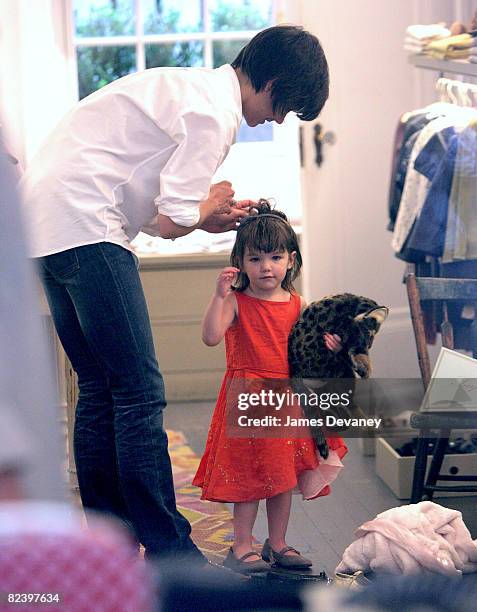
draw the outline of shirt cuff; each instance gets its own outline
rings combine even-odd
[[[158,212],[159,213],[168,217],[176,224],[185,227],[190,227],[197,224],[200,219],[200,202],[196,201],[183,201],[160,200],[156,201]]]

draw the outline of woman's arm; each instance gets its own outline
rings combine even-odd
[[[168,239],[175,238],[186,235],[197,229],[201,228],[206,222],[209,217],[214,214],[217,209],[221,210],[230,206],[234,193],[230,182],[226,181],[222,181],[219,183],[215,184],[210,187],[208,198],[202,201],[199,206],[200,219],[195,225],[189,226],[182,226],[177,224],[169,217],[160,213],[148,225],[147,229],[153,230],[163,238]],[[241,211],[237,213],[237,217],[247,214]],[[222,231],[225,231],[233,228],[228,227]],[[224,216],[224,225],[226,220]],[[236,217],[234,224],[238,219]],[[227,221],[231,220],[228,217]]]
[[[215,291],[205,313],[202,325],[202,338],[204,343],[209,346],[214,346],[220,343],[226,332],[235,319],[237,311],[237,305],[235,297],[231,291],[231,286],[236,277],[239,270],[233,267],[227,267],[222,270],[217,280],[217,286]]]

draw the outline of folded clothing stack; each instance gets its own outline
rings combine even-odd
[[[470,49],[475,47],[477,40],[471,33],[465,33],[438,40],[435,40],[427,44],[424,50],[425,54],[436,59],[468,59],[470,54]]]
[[[469,61],[473,63],[477,63],[477,45],[473,45],[469,50]],[[474,41],[477,41],[477,39],[474,38]]]
[[[418,54],[425,53],[426,46],[431,42],[449,37],[450,37],[451,33],[449,29],[448,30],[442,22],[437,24],[425,25],[412,25],[407,27],[404,44],[404,49],[413,54]]]

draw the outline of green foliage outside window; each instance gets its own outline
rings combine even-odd
[[[77,53],[79,97],[81,99],[111,82],[123,76],[136,71],[136,50],[134,46],[97,46],[91,47],[78,47]]]
[[[158,44],[150,44],[145,46],[146,68],[165,66],[203,66],[204,60],[203,45],[202,41],[186,41],[181,42]]]
[[[253,30],[260,30],[270,25],[271,15],[266,20],[262,15],[258,9],[251,0],[244,0],[240,6],[231,5],[225,0],[218,0],[216,9],[211,11],[212,27],[213,31],[230,31]]]
[[[135,28],[135,19],[131,4],[122,4],[119,11],[112,2],[111,6],[91,7],[88,17],[81,19],[76,15],[75,18],[75,30],[78,37],[133,35]]]
[[[255,5],[249,0],[245,0],[241,6],[230,5],[226,0],[219,0],[215,9],[211,11],[212,30],[215,32],[226,31],[260,30],[268,26],[271,20],[271,16],[265,19]],[[231,63],[241,49],[248,41],[246,40],[222,40],[213,42],[213,66],[218,67],[226,63]]]
[[[197,23],[195,27],[187,27],[189,28],[180,27],[180,11],[171,9],[167,12],[156,7],[156,11],[148,15],[144,23],[144,32],[147,34],[161,34],[183,32],[193,32],[202,31],[203,25],[201,22]]]
[[[221,40],[213,42],[213,67],[215,68],[227,63],[231,63],[235,58],[244,45],[249,41],[247,40]]]

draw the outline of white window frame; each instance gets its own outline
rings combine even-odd
[[[145,55],[145,46],[149,44],[162,44],[192,41],[200,41],[204,43],[204,67],[213,68],[213,42],[218,41],[249,40],[260,30],[247,30],[219,32],[213,32],[210,16],[209,0],[201,0],[204,19],[204,31],[152,35],[144,34],[143,27],[143,13],[141,0],[134,0],[134,13],[136,17],[136,24],[135,34],[122,36],[80,37],[76,36],[75,29],[73,7],[73,0],[67,0],[69,13],[72,44],[75,58],[78,47],[97,46],[135,46],[136,54],[136,71],[146,70]],[[277,12],[277,0],[272,0],[272,16],[271,25],[276,24]],[[75,92],[78,98],[78,91]]]

